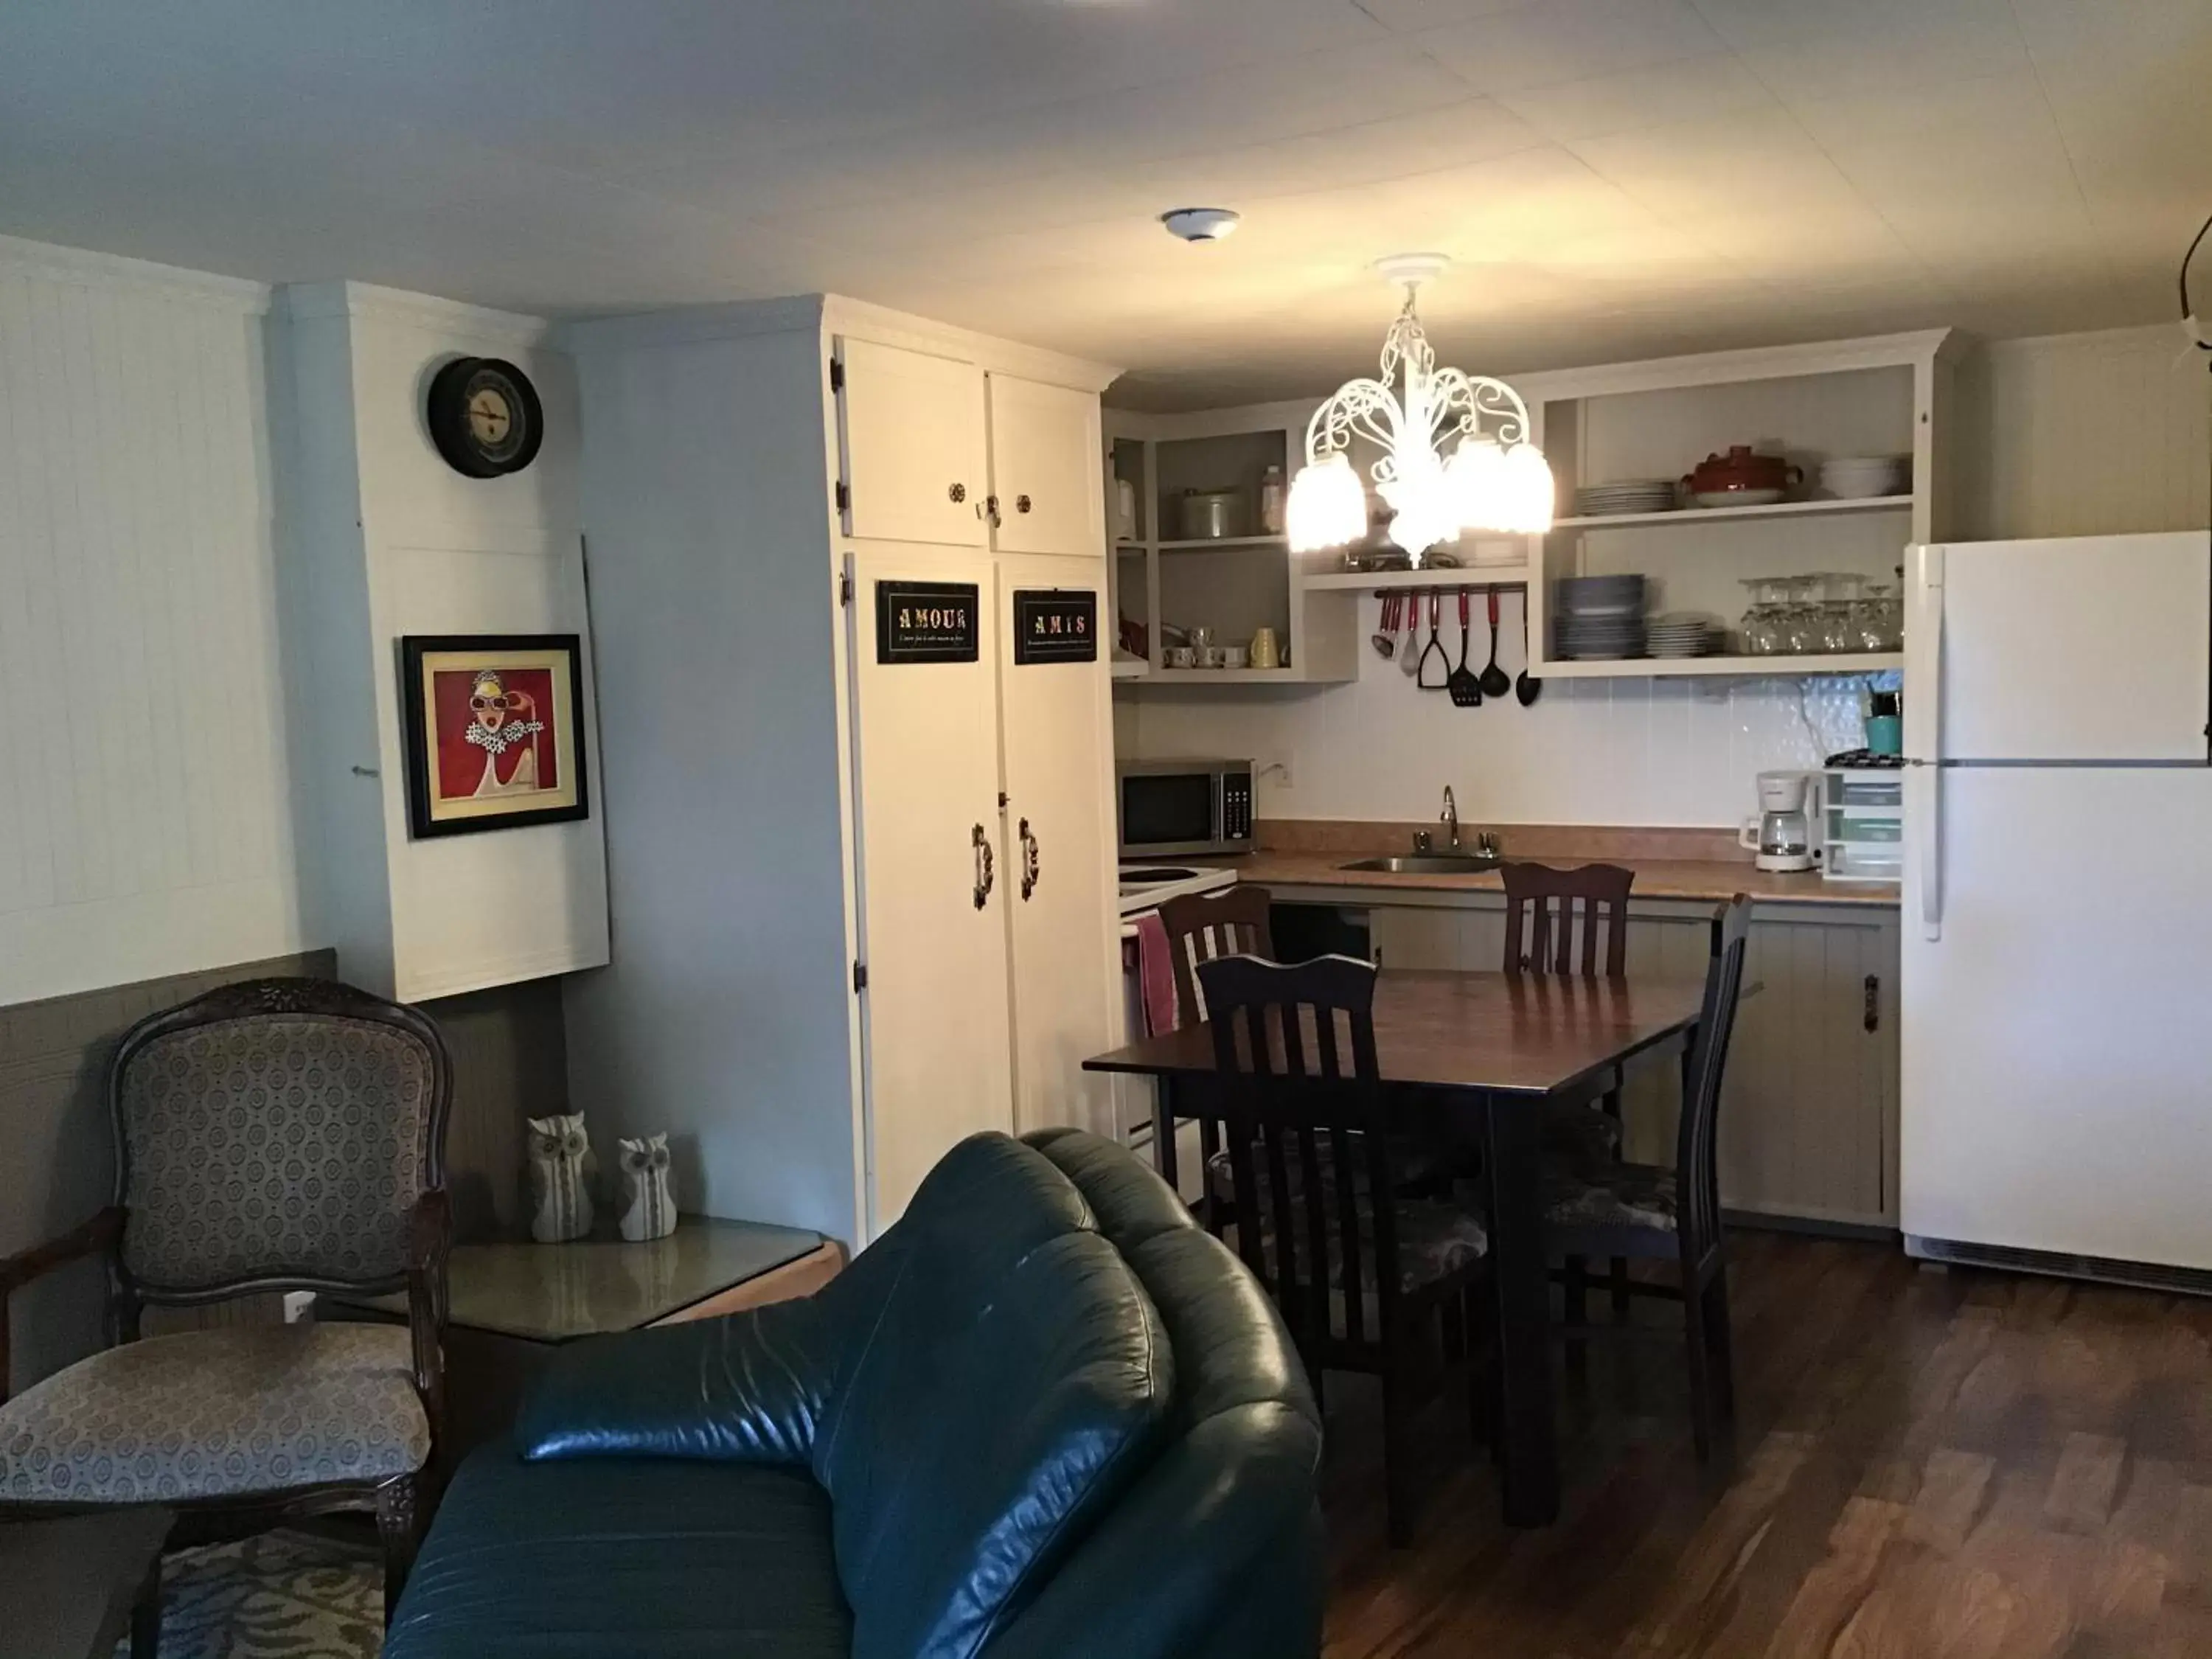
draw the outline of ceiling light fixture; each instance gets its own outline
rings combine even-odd
[[[1554,489],[1551,470],[1533,440],[1529,415],[1521,398],[1505,382],[1449,368],[1439,369],[1414,309],[1417,288],[1449,264],[1443,254],[1400,254],[1376,262],[1378,273],[1406,289],[1405,306],[1385,337],[1379,377],[1346,381],[1316,410],[1308,427],[1305,463],[1293,481],[1286,507],[1286,529],[1292,550],[1316,550],[1364,539],[1369,529],[1365,490],[1348,453],[1353,438],[1364,438],[1384,452],[1369,470],[1378,494],[1393,511],[1389,536],[1419,568],[1428,549],[1470,530],[1541,534],[1553,526]]]
[[[1191,207],[1169,210],[1160,216],[1160,222],[1172,234],[1188,242],[1206,242],[1219,240],[1232,234],[1240,222],[1240,216],[1233,210],[1216,208]]]

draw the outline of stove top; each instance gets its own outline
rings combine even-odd
[[[1119,911],[1125,917],[1152,909],[1167,899],[1188,895],[1218,891],[1236,884],[1237,876],[1233,870],[1218,867],[1160,865],[1123,865],[1118,871]]]

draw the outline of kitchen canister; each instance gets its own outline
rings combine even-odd
[[[1245,533],[1245,500],[1236,489],[1194,490],[1184,491],[1179,504],[1181,537],[1186,540],[1222,539],[1239,537]]]
[[[1255,669],[1273,669],[1280,666],[1279,647],[1275,631],[1272,627],[1264,626],[1258,628],[1251,639],[1248,648],[1249,666]]]

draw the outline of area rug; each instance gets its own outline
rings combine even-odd
[[[296,1531],[279,1531],[244,1540],[181,1552],[165,1560],[161,1659],[375,1659],[382,1644],[382,1568],[374,1548]],[[127,1640],[116,1650],[116,1659],[130,1659]]]

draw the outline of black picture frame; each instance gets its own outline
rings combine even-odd
[[[581,691],[582,655],[580,635],[573,633],[402,635],[398,641],[403,702],[403,732],[408,815],[412,837],[424,839],[587,819],[590,814],[586,733]],[[436,781],[430,746],[426,689],[428,674],[465,665],[433,663],[434,658],[480,657],[489,668],[516,665],[514,659],[530,656],[559,658],[566,685],[565,708],[555,709],[555,753],[574,781],[573,799],[542,805],[519,804],[511,811],[474,805],[463,813],[444,809],[432,793]]]

